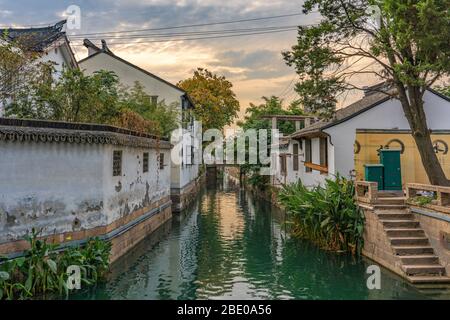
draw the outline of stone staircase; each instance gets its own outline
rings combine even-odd
[[[450,277],[447,276],[445,268],[439,263],[439,258],[436,254],[419,222],[415,220],[414,216],[409,210],[405,204],[405,199],[402,194],[390,193],[379,193],[377,201],[374,205],[374,210],[383,226],[385,232],[389,240],[394,255],[398,258],[402,270],[409,281],[416,284],[431,283],[450,283]]]

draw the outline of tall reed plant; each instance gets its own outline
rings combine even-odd
[[[82,287],[91,286],[104,279],[109,269],[109,259],[111,248],[110,243],[97,239],[90,239],[85,246],[81,247],[71,248],[61,252],[57,245],[47,243],[46,241],[38,238],[39,231],[33,230],[30,236],[25,237],[29,244],[29,249],[25,251],[24,256],[16,259],[0,259],[0,300],[5,299],[28,299],[50,295],[69,296],[69,289],[67,283],[69,276],[67,272],[69,266],[78,266],[81,272],[80,277]]]
[[[299,237],[311,240],[320,246],[325,249],[336,251],[347,251],[355,254],[359,254],[363,245],[364,215],[355,203],[354,196],[355,192],[353,182],[337,175],[334,179],[327,179],[324,186],[319,186],[309,189],[301,183],[298,183],[286,186],[282,189],[278,196],[280,202],[286,209],[292,228],[293,235]]]

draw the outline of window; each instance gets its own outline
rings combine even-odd
[[[143,156],[143,172],[145,173],[149,171],[149,153],[144,153]]]
[[[293,144],[293,171],[298,171],[299,169],[299,145],[297,144]]]
[[[121,176],[122,174],[122,151],[118,150],[114,150],[116,151],[113,151],[113,176]]]
[[[159,169],[162,170],[164,169],[164,155],[162,152],[159,157]]]
[[[328,165],[328,145],[327,138],[320,138],[320,165],[324,167],[327,167]]]
[[[281,174],[284,176],[286,176],[287,168],[287,160],[286,162],[287,158],[286,155],[280,155]]]
[[[312,162],[312,148],[311,139],[305,139],[305,162],[310,163]],[[305,167],[306,172],[312,172],[312,169],[308,167]]]
[[[158,103],[158,96],[151,96],[151,102],[154,106],[155,105]]]

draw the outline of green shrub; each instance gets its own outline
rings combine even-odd
[[[429,196],[417,196],[410,199],[409,198],[409,202],[416,205],[423,206],[430,204],[431,204],[434,198]]]
[[[69,276],[66,271],[68,267],[74,265],[80,267],[82,285],[89,286],[93,285],[105,277],[109,269],[109,259],[111,248],[110,243],[97,239],[90,239],[85,246],[78,248],[71,248],[64,251],[60,252],[57,245],[49,244],[44,240],[38,239],[38,233],[33,229],[32,234],[25,239],[29,242],[30,248],[25,253],[23,257],[9,260],[3,259],[0,263],[0,300],[5,299],[27,299],[39,296],[44,296],[48,294],[56,294],[68,296],[69,292],[67,285],[67,281]]]
[[[354,254],[359,254],[363,244],[364,217],[361,211],[357,206],[354,200],[354,186],[352,182],[338,175],[335,180],[327,180],[324,187],[318,186],[310,190],[300,183],[286,186],[281,190],[278,197],[281,204],[286,208],[289,221],[292,225],[292,231],[295,236],[312,240],[320,246],[326,249],[337,251],[348,251]]]

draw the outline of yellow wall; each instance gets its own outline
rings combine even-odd
[[[355,155],[355,164],[356,176],[358,180],[364,180],[364,164],[374,164],[379,163],[379,158],[377,152],[380,146],[384,146],[391,140],[396,139],[401,140],[405,147],[405,151],[401,156],[401,161],[402,181],[404,186],[407,183],[430,183],[427,177],[414,141],[410,133],[403,131],[378,131],[362,130],[357,132],[356,139],[360,146],[360,152]],[[450,177],[450,150],[445,156],[443,152],[438,153],[439,160],[447,176]],[[442,140],[450,147],[450,132],[440,132],[432,135],[432,141]],[[390,145],[390,149],[397,149],[401,146],[393,141]],[[443,147],[442,143],[437,145]]]

